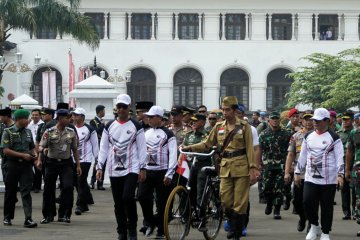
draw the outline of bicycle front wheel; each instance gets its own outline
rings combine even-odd
[[[167,201],[164,214],[164,229],[165,235],[167,240],[183,240],[188,233],[190,225],[190,221],[191,209],[188,191],[182,186],[177,186],[171,192]]]
[[[221,227],[223,216],[223,210],[221,204],[221,202],[219,198],[218,193],[214,188],[210,187],[207,192],[206,194],[204,207],[206,228],[207,230],[203,232],[205,239],[210,240],[214,240],[217,236]]]

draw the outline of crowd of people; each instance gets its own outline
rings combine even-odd
[[[353,219],[360,223],[360,114],[349,111],[340,113],[322,108],[300,112],[295,108],[283,113],[254,111],[250,121],[246,116],[245,106],[239,104],[236,97],[228,96],[223,98],[220,109],[208,110],[204,104],[195,109],[178,105],[173,106],[169,112],[151,102],[135,102],[136,116],[132,113],[130,96],[122,94],[117,97],[113,120],[104,122],[105,106],[97,105],[95,118],[86,124],[86,111],[82,108],[69,109],[68,104],[59,103],[56,110],[46,108],[29,111],[20,108],[13,113],[10,108],[0,109],[2,173],[5,184],[4,207],[4,225],[11,227],[19,190],[22,199],[25,216],[24,227],[32,228],[38,225],[32,218],[32,207],[31,190],[38,194],[44,182],[42,211],[43,217],[39,224],[50,224],[57,215],[59,222],[70,223],[74,202],[74,187],[77,192],[74,214],[79,215],[88,211],[94,200],[90,189],[105,190],[103,183],[107,164],[117,224],[118,239],[137,239],[138,216],[135,198],[139,202],[144,219],[139,231],[147,237],[156,233],[156,239],[164,239],[164,214],[167,198],[174,187],[187,181],[176,169],[182,156],[179,151],[207,152],[216,148],[216,154],[210,157],[199,157],[193,166],[191,156],[186,157],[190,169],[190,201],[194,207],[200,203],[206,177],[201,169],[207,166],[216,166],[220,180],[220,196],[226,219],[227,238],[236,240],[246,235],[250,209],[249,192],[250,186],[258,182],[259,202],[265,204],[264,211],[266,215],[272,214],[275,220],[281,219],[281,211],[289,209],[292,201],[294,207],[292,212],[300,216],[296,228],[301,232],[307,227],[306,240],[316,240],[319,235],[321,240],[329,240],[332,227],[334,198],[336,190],[341,188],[343,220]],[[206,231],[206,221],[199,223],[198,231]],[[59,181],[60,195],[56,196],[57,181]],[[91,183],[86,182],[90,173]]]

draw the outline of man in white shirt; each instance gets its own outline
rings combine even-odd
[[[78,137],[79,142],[78,146],[78,150],[80,159],[80,166],[82,171],[82,175],[77,177],[77,187],[78,195],[76,205],[75,214],[80,215],[84,212],[89,211],[88,204],[94,204],[93,198],[87,181],[88,174],[92,163],[97,157],[99,152],[99,148],[97,134],[95,129],[89,125],[85,123],[85,117],[86,111],[82,108],[78,107],[72,112],[75,126]]]
[[[177,145],[175,136],[170,130],[164,127],[161,127],[164,110],[158,106],[152,106],[149,111],[144,115],[148,116],[150,128],[145,133],[147,152],[147,160],[145,168],[147,173],[146,180],[139,184],[138,195],[138,199],[141,205],[143,211],[144,221],[147,226],[147,229],[144,235],[149,236],[153,231],[155,226],[157,226],[157,238],[164,238],[163,219],[167,199],[171,189],[170,184],[177,165]],[[154,190],[156,194],[157,218],[153,215],[153,208]]]
[[[305,211],[308,219],[311,224],[311,228],[305,240],[315,240],[321,232],[321,240],[330,240],[329,233],[331,231],[333,216],[333,204],[337,185],[342,188],[344,175],[344,162],[343,158],[344,154],[343,144],[340,138],[336,133],[329,129],[329,123],[330,115],[329,111],[323,108],[316,109],[312,118],[314,124],[315,130],[306,134],[302,143],[301,150],[295,172],[295,184],[300,187],[301,181],[301,174],[305,173],[304,192],[304,199],[303,199]],[[321,208],[321,228],[319,225],[318,214],[319,204]]]
[[[120,94],[117,98],[116,103],[117,115],[117,119],[110,121],[106,125],[101,138],[97,169],[97,180],[101,180],[103,172],[103,166],[106,160],[109,167],[109,174],[114,202],[116,220],[118,225],[117,230],[119,240],[137,240],[137,235],[136,229],[137,223],[137,213],[135,197],[135,191],[138,181],[143,182],[146,177],[146,168],[145,170],[147,156],[145,135],[143,129],[138,122],[130,118],[129,115],[131,100],[130,96],[126,94]]]

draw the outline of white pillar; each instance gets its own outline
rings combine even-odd
[[[155,40],[155,13],[152,13],[151,17],[152,21],[152,29],[151,40]]]
[[[133,24],[131,24],[132,18],[131,13],[128,13],[128,40],[132,40],[132,32],[131,28],[132,29],[131,25]]]
[[[319,15],[317,12],[315,15],[315,20],[314,18],[315,22],[315,40],[319,40],[319,36],[320,34],[319,29],[319,25],[318,27],[319,23]]]
[[[126,27],[126,13],[124,12],[111,12],[110,15],[110,22],[109,20],[110,29],[109,27],[110,34],[109,34],[111,39],[120,40],[125,40]]]
[[[249,91],[250,97],[250,102],[249,107],[250,111],[262,110],[266,110],[266,82],[262,83],[255,83],[251,84],[250,89],[250,93]]]
[[[173,13],[167,12],[158,12],[157,17],[158,22],[157,37],[158,40],[172,40],[173,22]]]
[[[309,41],[313,40],[312,35],[312,22],[313,14],[311,13],[298,13],[298,40],[301,41]]]
[[[338,16],[338,36],[337,40],[340,41],[338,40],[342,40],[342,29],[341,27],[342,23],[341,18],[342,20],[342,14],[339,13]]]
[[[225,30],[226,23],[225,25],[226,19],[226,13],[223,13],[222,16],[222,39],[220,40],[226,40],[226,28]]]
[[[252,24],[251,28],[252,30],[251,39],[254,40],[266,40],[266,13],[252,13],[252,17],[251,20]]]
[[[273,40],[272,35],[272,14],[270,14],[268,15],[269,29],[269,35],[268,40]]]
[[[344,27],[344,40],[347,41],[359,41],[359,34],[358,30],[359,14],[357,13],[348,13],[344,15],[345,26]]]
[[[292,15],[292,35],[291,40],[296,40],[295,31],[295,26],[296,16],[294,12]]]
[[[219,40],[220,32],[220,25],[219,27],[220,21],[220,17],[219,13],[206,12],[204,16],[204,25],[203,30],[204,34],[203,36],[204,40]]]
[[[175,30],[174,28],[175,34],[175,40],[179,40],[178,33],[178,15],[180,14],[176,13],[175,14]]]
[[[104,29],[104,39],[107,39],[105,40],[109,39],[108,36],[108,13],[106,12],[104,12],[104,22],[105,20]]]
[[[219,92],[220,94],[219,87],[219,83],[214,83],[204,82],[203,85],[203,102],[207,105],[209,109],[218,108],[219,104]]]
[[[166,82],[166,83],[158,81],[156,85],[157,92],[156,95],[156,102],[157,104],[162,106],[165,109],[171,109],[173,102],[173,82]]]
[[[198,40],[202,40],[203,39],[202,34],[202,13],[198,13],[199,28]]]
[[[249,40],[249,14],[246,14],[245,12],[245,40]]]

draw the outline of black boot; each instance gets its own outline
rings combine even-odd
[[[229,210],[225,209],[225,215],[228,220],[228,224],[230,225],[230,229],[227,233],[227,239],[232,239],[234,236],[234,232],[232,230],[232,221],[233,210]]]
[[[232,221],[231,230],[233,233],[233,240],[240,240],[241,234],[242,236],[242,231],[244,223],[244,216],[236,213],[234,212],[232,217]]]
[[[281,205],[276,205],[274,209],[273,218],[277,220],[281,219],[280,210],[281,209]]]
[[[265,209],[265,213],[266,215],[270,215],[272,212],[272,205],[271,201],[268,201]]]

